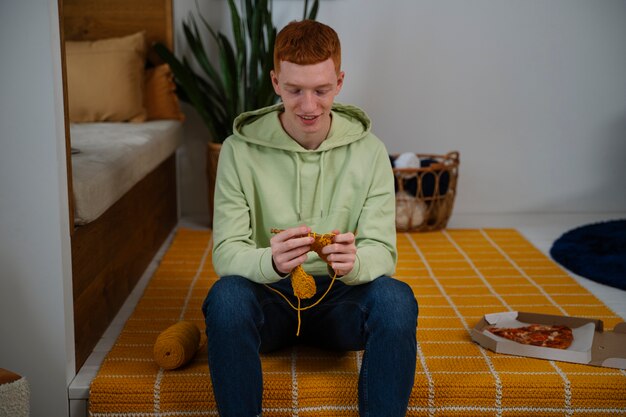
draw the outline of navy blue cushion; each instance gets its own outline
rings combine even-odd
[[[554,242],[550,252],[553,259],[566,268],[576,274],[606,285],[626,290],[626,220],[616,220],[605,222],[597,223],[580,227],[567,232]]]

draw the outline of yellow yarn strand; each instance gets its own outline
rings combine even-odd
[[[298,307],[297,316],[298,322],[296,336],[299,336],[301,324],[301,315],[300,311],[301,301],[299,297],[298,300]]]
[[[318,305],[325,297],[329,292],[335,282],[337,275],[335,271],[334,274],[328,287],[322,296],[314,303],[306,307],[301,307],[300,305],[301,299],[297,297],[298,303],[298,307],[294,306],[288,298],[280,291],[264,283],[265,286],[282,297],[288,304],[291,308],[297,311],[298,322],[298,326],[296,336],[299,336],[301,320],[301,312],[305,311]]]

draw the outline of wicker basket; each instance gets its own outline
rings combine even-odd
[[[453,151],[445,155],[423,154],[415,154],[422,162],[429,161],[430,165],[419,168],[393,168],[396,181],[396,230],[401,231],[409,231],[424,232],[438,230],[445,228],[451,215],[454,203],[460,160],[459,152]]]

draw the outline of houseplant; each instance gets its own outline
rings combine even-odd
[[[207,167],[209,216],[211,220],[213,211],[213,196],[218,155],[222,143],[232,132],[233,121],[240,113],[273,104],[277,101],[269,75],[273,65],[273,49],[277,30],[272,21],[273,0],[241,0],[239,8],[233,0],[228,0],[231,19],[232,39],[234,43],[222,33],[215,31],[198,10],[200,23],[209,33],[209,38],[218,49],[218,63],[211,63],[197,20],[192,14],[183,24],[184,35],[197,71],[186,57],[179,59],[163,44],[154,45],[156,52],[171,68],[175,78],[179,97],[193,106],[208,129],[210,136],[207,149]],[[309,8],[309,0],[304,0],[303,18],[316,19],[320,0],[314,0]]]

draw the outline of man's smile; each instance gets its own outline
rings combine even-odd
[[[312,124],[321,116],[317,115],[299,115],[298,117],[301,119],[304,124]]]

